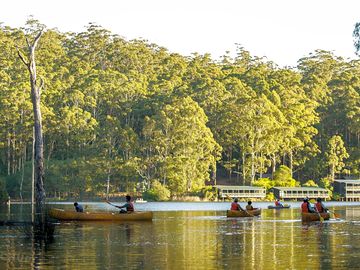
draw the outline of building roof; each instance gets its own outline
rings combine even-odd
[[[240,190],[262,190],[266,188],[254,186],[230,186],[220,185],[216,185],[214,186],[219,189],[223,189]]]
[[[298,191],[328,191],[324,188],[316,187],[272,187],[275,189],[281,190]]]
[[[335,179],[334,182],[345,183],[360,183],[360,179],[356,180],[355,179],[349,180],[339,179]]]

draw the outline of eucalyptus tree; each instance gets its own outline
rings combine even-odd
[[[152,180],[160,180],[162,184],[168,186],[173,196],[184,192],[197,191],[203,187],[206,180],[209,180],[211,170],[215,170],[215,164],[221,149],[214,139],[210,129],[206,126],[207,118],[200,106],[189,97],[184,98],[176,98],[166,105],[153,116],[147,119],[143,131],[144,136],[146,139],[145,150],[149,151],[154,162],[153,172],[150,176]]]
[[[318,153],[318,148],[313,138],[317,134],[317,130],[315,127],[319,120],[316,110],[316,103],[307,96],[301,84],[301,75],[292,70],[286,69],[282,69],[278,70],[274,70],[270,76],[272,94],[271,99],[281,111],[287,121],[282,125],[283,129],[280,133],[281,141],[278,145],[281,145],[279,154],[286,155],[288,160],[288,165],[292,175],[294,166],[298,166],[303,164]],[[286,164],[285,159],[282,163]]]
[[[334,181],[336,173],[341,172],[345,165],[344,160],[348,158],[349,156],[346,149],[344,145],[344,143],[341,137],[337,135],[335,135],[329,140],[328,144],[328,148],[326,154],[325,154],[330,171],[330,175],[333,182]]]

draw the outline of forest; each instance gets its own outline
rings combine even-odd
[[[204,193],[209,189],[205,186],[222,176],[235,185],[281,186],[319,186],[331,189],[332,180],[346,176],[356,179],[360,179],[360,60],[343,59],[328,51],[317,50],[298,60],[297,67],[281,67],[263,57],[255,56],[237,44],[235,57],[226,52],[221,59],[213,60],[211,55],[194,53],[190,56],[184,56],[142,39],[128,40],[90,22],[83,33],[61,32],[56,29],[46,29],[40,40],[36,53],[37,72],[44,84],[41,96],[41,106],[44,136],[45,186],[47,198],[71,198],[94,197],[100,194],[125,192],[130,193],[143,192],[154,199],[165,200],[178,196]],[[14,28],[0,24],[0,198],[30,199],[33,157],[33,117],[29,78],[26,68],[19,58],[18,51],[26,51],[26,39],[46,27],[34,19],[29,19],[23,28]]]

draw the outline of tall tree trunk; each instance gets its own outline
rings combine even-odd
[[[8,133],[7,148],[7,175],[10,175],[11,173],[11,165],[10,161],[11,159],[11,142],[10,133]]]
[[[243,151],[242,156],[242,173],[243,181],[243,185],[245,185],[246,175],[245,161],[246,157],[245,153]]]
[[[44,180],[44,168],[43,145],[42,120],[40,105],[41,92],[43,85],[43,80],[41,80],[41,84],[38,86],[36,68],[35,54],[35,50],[39,40],[43,32],[41,30],[34,39],[31,44],[27,38],[28,52],[27,57],[27,61],[18,49],[18,54],[20,58],[27,67],[29,72],[29,76],[31,88],[31,97],[32,101],[34,118],[35,142],[35,185],[35,208],[36,214],[43,214],[44,212],[45,197]]]
[[[293,176],[293,153],[294,152],[290,151],[289,156],[289,165],[291,176],[292,178]]]
[[[274,178],[274,174],[276,170],[276,156],[274,153],[272,156],[272,180]]]

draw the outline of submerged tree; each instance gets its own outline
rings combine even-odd
[[[35,146],[34,148],[35,176],[35,192],[36,214],[43,213],[43,208],[45,201],[44,176],[43,139],[42,122],[42,118],[40,106],[41,91],[43,87],[44,83],[42,79],[40,79],[40,84],[37,78],[35,55],[35,51],[39,41],[43,33],[43,29],[38,31],[38,32],[31,42],[28,37],[26,37],[27,49],[26,57],[19,49],[18,54],[21,60],[26,66],[29,72],[30,78],[32,106],[33,104],[34,124]]]

